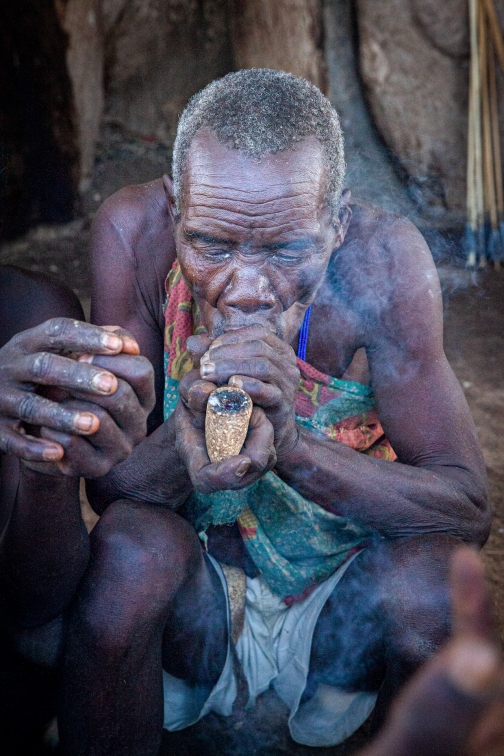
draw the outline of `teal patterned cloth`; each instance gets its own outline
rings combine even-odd
[[[302,496],[273,472],[268,472],[256,483],[240,491],[226,491],[210,494],[193,493],[184,508],[185,514],[205,542],[205,532],[209,526],[237,522],[248,552],[271,590],[289,603],[328,577],[373,536],[373,532],[351,520],[329,511]],[[375,406],[371,390],[362,384],[333,379],[334,383],[332,387],[339,395],[318,408],[311,417],[297,416],[297,421],[310,430],[333,437],[334,426],[346,418],[364,415]],[[167,419],[175,408],[178,398],[178,381],[166,375],[164,414]],[[170,357],[166,352],[166,367]]]

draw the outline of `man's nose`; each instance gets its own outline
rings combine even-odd
[[[252,266],[241,266],[234,271],[230,280],[227,285],[222,299],[222,303],[225,307],[240,311],[244,313],[254,313],[263,310],[270,310],[276,305],[276,299],[274,293],[266,276],[262,275],[257,269]]]

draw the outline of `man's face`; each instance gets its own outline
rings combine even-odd
[[[202,313],[203,321],[212,339],[228,330],[256,324],[264,325],[286,341],[291,342],[299,329],[306,308],[313,300],[325,273],[331,253],[342,241],[341,229],[332,224],[325,197],[326,183],[320,144],[316,138],[307,138],[297,145],[297,149],[264,156],[260,161],[253,160],[219,142],[209,130],[202,129],[196,135],[190,147],[179,221],[176,225],[176,246],[182,272]]]

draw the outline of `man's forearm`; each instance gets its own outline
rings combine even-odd
[[[324,439],[298,426],[299,436],[297,444],[277,462],[276,470],[281,478],[307,498],[329,510],[359,521],[388,537],[399,537],[431,532],[449,533],[468,541],[485,542],[488,533],[490,519],[484,483],[477,480],[470,472],[455,465],[451,467],[443,466],[416,467],[396,462],[392,463],[359,453],[340,443]]]
[[[42,625],[60,615],[70,602],[87,565],[89,557],[89,537],[81,516],[78,478],[48,475],[33,471],[21,464],[19,484],[11,516],[3,535],[0,550],[2,581],[18,620],[23,624],[30,626]]]
[[[182,505],[192,491],[192,485],[184,464],[176,452],[174,418],[173,415],[149,436],[136,446],[128,459],[114,467],[107,475],[97,479],[87,481],[86,487],[89,500],[96,512],[101,513],[109,504],[118,499],[125,498],[165,506],[176,509]]]

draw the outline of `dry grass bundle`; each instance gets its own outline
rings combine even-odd
[[[498,115],[496,72],[496,57],[504,71],[504,41],[495,10],[493,0],[469,0],[470,35],[471,55],[469,94],[467,185],[467,221],[464,239],[468,267],[485,266],[489,260],[497,269],[504,258],[504,197]]]

